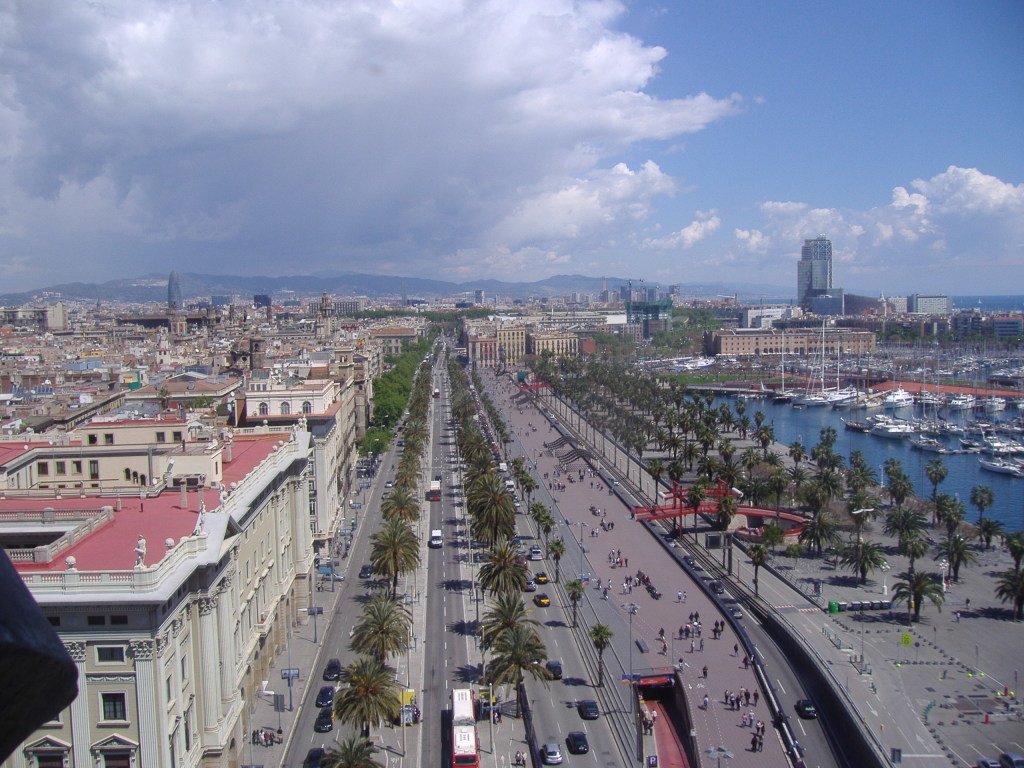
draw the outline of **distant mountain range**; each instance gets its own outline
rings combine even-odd
[[[246,276],[179,273],[183,300],[220,295],[251,296],[255,294],[268,294],[279,300],[289,296],[302,297],[317,296],[324,292],[337,296],[365,296],[371,298],[399,297],[404,294],[409,298],[459,297],[462,293],[470,300],[475,290],[483,290],[488,297],[497,296],[518,298],[564,296],[576,291],[586,294],[596,294],[605,286],[614,292],[629,281],[625,278],[576,275],[557,275],[535,282],[511,282],[489,279],[460,283],[422,278],[376,275],[360,273],[327,273],[291,276]],[[140,277],[114,280],[96,284],[84,283],[62,284],[27,292],[0,294],[0,305],[13,306],[57,299],[84,301],[150,302],[165,303],[167,298],[167,275],[148,274]],[[787,300],[792,292],[784,287],[752,284],[692,283],[679,285],[683,295],[712,297],[738,295],[741,299]],[[656,283],[638,283],[634,281],[635,288]]]

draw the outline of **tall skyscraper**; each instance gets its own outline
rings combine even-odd
[[[182,297],[180,281],[180,277],[176,271],[171,271],[168,280],[167,308],[170,310],[180,310],[182,307]]]
[[[832,287],[832,244],[824,235],[820,235],[816,238],[805,240],[801,250],[801,259],[798,264],[797,285],[797,297],[799,305],[805,308],[809,308],[813,297],[827,293]]]

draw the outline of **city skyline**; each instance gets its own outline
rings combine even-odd
[[[534,280],[558,274],[621,275],[667,284],[707,282],[791,285],[803,241],[826,232],[834,247],[834,283],[850,293],[1000,294],[1024,280],[1024,156],[1015,132],[1024,112],[1019,79],[1024,8],[1008,1],[967,8],[951,2],[843,7],[686,4],[530,1],[356,9],[300,1],[281,8],[273,3],[24,5],[0,11],[0,63],[8,80],[0,121],[0,259],[8,292],[168,271],[260,275],[349,271],[450,280]]]

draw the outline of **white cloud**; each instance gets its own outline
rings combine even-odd
[[[762,232],[756,229],[746,230],[737,228],[734,231],[735,238],[740,241],[744,248],[751,253],[762,253],[767,250],[770,242],[769,238]]]
[[[468,4],[451,0],[403,3],[251,0],[245,3],[210,3],[205,0],[100,0],[92,3],[16,3],[0,8],[0,250],[36,259],[35,284],[162,270],[172,258],[179,269],[248,273],[367,265],[435,277],[462,252],[521,253],[526,269],[608,260],[639,235],[655,196],[674,194],[678,185],[653,163],[618,161],[639,142],[679,140],[741,110],[741,96],[695,93],[657,99],[648,90],[667,52],[615,29],[626,5],[615,0],[488,0]]]
[[[685,227],[664,237],[658,238],[648,238],[644,243],[645,247],[659,249],[689,249],[704,240],[720,228],[721,222],[716,211],[705,212],[697,211],[695,220]]]

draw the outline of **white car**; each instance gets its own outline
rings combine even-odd
[[[539,561],[543,559],[543,554],[541,548],[538,546],[533,546],[529,552],[529,561]]]

